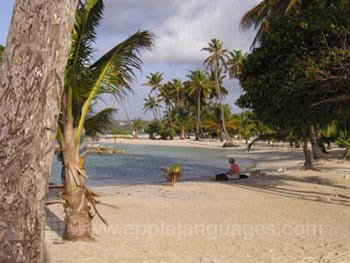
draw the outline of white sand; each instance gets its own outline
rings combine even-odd
[[[350,163],[337,160],[319,162],[317,166],[322,168],[322,172],[306,172],[299,169],[303,162],[302,150],[296,150],[285,147],[274,147],[261,144],[249,153],[242,152],[238,158],[247,158],[258,163],[258,168],[267,172],[268,176],[221,183],[212,181],[181,182],[174,188],[164,185],[153,185],[119,186],[95,188],[95,190],[106,194],[98,208],[110,223],[109,233],[104,230],[99,218],[93,220],[95,241],[91,242],[63,242],[56,236],[47,239],[47,249],[50,262],[87,262],[91,263],[108,262],[136,262],[182,262],[219,262],[223,263],[242,262],[350,262]],[[182,145],[200,147],[220,147],[220,142],[167,141],[169,145]],[[165,142],[144,140],[131,140],[127,143],[162,144]],[[62,218],[63,209],[58,205],[50,206],[51,211]],[[285,168],[286,172],[278,173],[277,168]]]

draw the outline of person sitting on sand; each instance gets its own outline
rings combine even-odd
[[[216,174],[215,180],[220,181],[225,181],[231,179],[235,179],[246,178],[249,176],[242,174],[240,174],[240,169],[238,165],[236,164],[234,159],[230,157],[229,161],[230,165],[231,165],[230,170],[225,173],[220,174]]]
[[[235,163],[235,159],[231,158],[229,160],[230,166],[231,164],[230,170],[228,170],[226,174],[228,177],[229,178],[240,178],[240,170],[239,166]]]

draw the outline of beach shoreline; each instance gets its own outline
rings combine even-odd
[[[58,235],[47,239],[46,244],[50,263],[69,262],[99,263],[112,262],[130,263],[135,262],[151,263],[156,262],[177,263],[184,262],[290,262],[350,262],[350,209],[350,176],[350,163],[337,159],[315,162],[315,166],[321,169],[321,172],[300,170],[303,164],[303,155],[301,150],[273,145],[258,144],[248,153],[242,149],[234,154],[238,158],[249,158],[257,163],[256,169],[260,169],[268,175],[227,182],[216,182],[209,179],[179,181],[176,187],[170,187],[166,182],[143,184],[96,187],[91,189],[104,195],[100,198],[99,211],[109,222],[109,227],[105,228],[99,219],[93,219],[94,242],[63,242]],[[50,213],[63,220],[63,208],[59,205],[49,206]],[[176,141],[168,144],[203,147],[203,143],[181,142]],[[184,233],[186,227],[195,229],[200,226],[205,228],[205,233]],[[219,142],[209,142],[210,147],[219,147]],[[230,235],[221,229],[231,229]],[[310,228],[319,232],[309,234]],[[133,143],[141,143],[136,140],[129,140]],[[293,232],[285,233],[286,228]],[[166,231],[171,228],[172,234]]]

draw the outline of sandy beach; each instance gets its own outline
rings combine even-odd
[[[106,228],[97,217],[93,221],[94,242],[63,242],[54,227],[47,226],[46,239],[48,263],[76,262],[81,263],[148,262],[186,262],[217,262],[350,262],[350,163],[337,159],[314,163],[322,171],[304,171],[300,169],[303,163],[303,155],[300,149],[290,149],[287,144],[278,144],[268,145],[261,142],[250,152],[240,151],[240,155],[232,154],[238,158],[246,158],[257,164],[255,168],[266,172],[266,176],[223,182],[215,182],[208,179],[179,182],[174,188],[164,184],[143,184],[127,186],[118,186],[98,187],[93,190],[105,195],[100,198],[99,211],[108,221],[110,227]],[[167,145],[195,147],[221,147],[221,142],[165,141],[140,140],[124,140],[118,143]],[[48,207],[48,217],[50,222],[63,219],[63,208],[59,204]],[[246,147],[243,142],[237,142],[241,148]],[[58,221],[56,227],[63,224]]]

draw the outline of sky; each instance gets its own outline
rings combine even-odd
[[[96,53],[97,58],[138,30],[150,30],[156,35],[155,45],[152,51],[143,53],[142,57],[144,62],[142,72],[137,74],[137,78],[132,85],[135,95],[128,96],[126,107],[130,118],[140,117],[144,119],[152,119],[152,114],[143,112],[144,98],[148,96],[149,88],[141,84],[146,83],[146,77],[151,72],[163,72],[166,81],[176,78],[185,79],[190,70],[204,69],[203,62],[208,54],[200,49],[206,46],[212,38],[217,38],[224,42],[224,48],[231,50],[241,49],[247,53],[254,37],[254,31],[240,31],[239,22],[243,14],[257,4],[260,0],[105,0],[105,9],[104,16],[97,30]],[[5,45],[9,26],[11,20],[14,0],[2,0],[0,12],[0,44]],[[223,83],[230,93],[225,102],[232,106],[234,112],[239,111],[234,103],[240,92],[239,83],[228,79]],[[96,110],[101,109],[107,105],[119,109],[115,119],[125,119],[125,115],[119,104],[110,97],[104,97],[104,103],[99,103]]]

